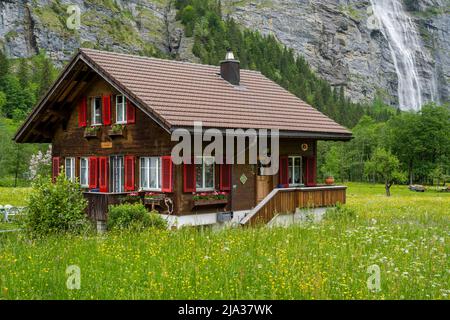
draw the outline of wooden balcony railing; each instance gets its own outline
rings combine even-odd
[[[293,214],[297,209],[318,208],[330,207],[335,206],[339,203],[344,204],[346,203],[346,191],[347,187],[343,186],[325,186],[323,187],[297,188],[275,189],[244,218],[241,222],[242,225],[249,225],[266,224],[272,220],[277,214]]]
[[[84,195],[85,199],[88,201],[87,212],[88,217],[96,221],[107,221],[107,214],[109,205],[114,205],[119,204],[123,201],[120,201],[129,193],[103,193],[89,192],[85,192]]]

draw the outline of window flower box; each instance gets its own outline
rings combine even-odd
[[[130,193],[121,199],[122,201],[122,203],[126,203],[133,204],[140,203],[141,201],[141,195],[140,197],[139,193]]]
[[[228,194],[223,192],[219,193],[217,192],[213,192],[215,193],[195,193],[193,197],[193,204],[195,207],[202,206],[220,206],[228,204]]]
[[[84,132],[84,137],[87,139],[99,138],[100,128],[98,127],[93,126],[91,127],[87,127]]]
[[[125,137],[126,135],[126,128],[124,125],[116,124],[112,126],[112,128],[108,131],[108,135],[112,138],[117,137]]]
[[[222,199],[220,200],[194,200],[194,206],[198,207],[199,206],[210,206],[221,205],[225,205],[229,202],[228,201],[227,199]]]
[[[162,194],[149,192],[144,195],[144,204],[149,205],[153,205],[153,204],[161,202],[166,197]]]

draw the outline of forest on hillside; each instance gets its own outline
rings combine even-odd
[[[367,164],[380,152],[386,152],[396,160],[405,178],[397,182],[418,182],[425,183],[442,182],[450,173],[450,115],[449,106],[427,105],[419,113],[403,112],[384,104],[382,97],[378,97],[370,104],[355,103],[345,96],[345,86],[333,87],[315,73],[304,58],[295,54],[292,50],[282,45],[272,36],[263,36],[257,32],[241,28],[234,20],[224,16],[220,0],[176,0],[177,18],[184,26],[186,35],[194,40],[193,53],[205,64],[218,65],[228,48],[233,49],[243,68],[261,71],[266,76],[341,124],[353,130],[355,139],[348,143],[319,143],[319,163],[320,179],[330,174],[343,181],[380,181],[381,177],[367,168]],[[55,79],[58,72],[43,52],[29,59],[8,59],[0,50],[0,155],[0,187],[28,183],[28,164],[32,154],[48,147],[40,145],[17,145],[11,140],[15,130]],[[159,51],[155,55],[177,60],[177,56],[166,56]]]

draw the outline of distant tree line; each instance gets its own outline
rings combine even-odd
[[[16,186],[26,183],[29,162],[31,155],[40,149],[44,150],[47,146],[36,145],[16,144],[12,139],[18,127],[30,111],[37,101],[46,91],[56,78],[57,70],[51,61],[43,52],[29,59],[8,59],[0,49],[0,166],[0,186]]]
[[[373,162],[373,158],[380,153],[380,149],[391,153],[399,162],[399,166],[405,177],[401,182],[431,184],[441,184],[449,179],[450,167],[450,108],[446,106],[439,106],[430,104],[423,107],[420,112],[403,112],[384,122],[377,122],[369,116],[364,116],[353,130],[354,139],[347,143],[335,143],[325,142],[320,144],[319,153],[320,172],[323,176],[332,175],[342,181],[361,181],[384,182],[382,178],[369,169],[367,163]]]

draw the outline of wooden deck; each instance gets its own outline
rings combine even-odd
[[[343,186],[325,186],[323,187],[297,188],[275,189],[244,218],[241,222],[242,225],[249,225],[266,224],[272,220],[277,214],[293,214],[297,209],[318,208],[332,207],[337,205],[338,203],[345,204],[346,202],[346,191],[347,187]]]

